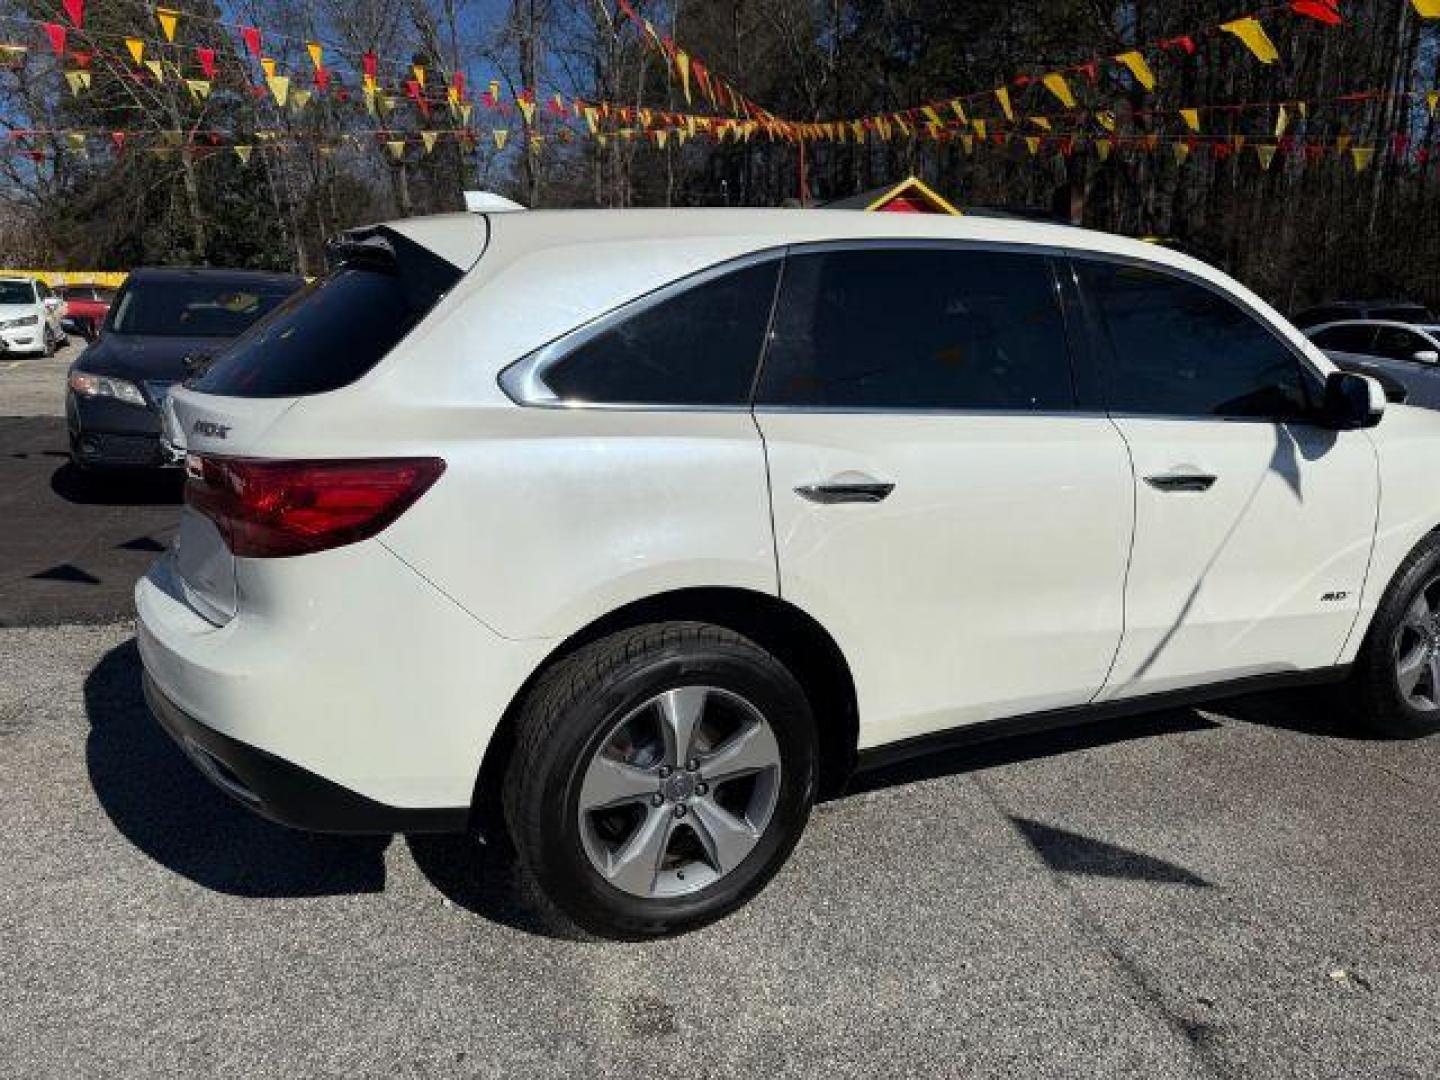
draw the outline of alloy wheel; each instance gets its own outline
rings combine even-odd
[[[578,812],[582,845],[593,868],[616,889],[643,898],[681,897],[713,884],[737,868],[761,841],[774,813],[781,782],[781,752],[773,731],[761,711],[735,692],[708,686],[682,686],[658,693],[620,719],[602,739],[587,766],[580,789]]]
[[[1418,711],[1430,713],[1440,711],[1440,577],[1433,577],[1420,588],[1402,617],[1395,635],[1393,653],[1395,674],[1399,691],[1408,706]]]

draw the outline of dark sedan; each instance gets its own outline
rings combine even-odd
[[[88,348],[69,370],[67,408],[71,459],[79,466],[153,467],[174,464],[161,441],[160,411],[169,388],[206,364],[239,335],[303,286],[302,277],[230,269],[139,269],[131,274],[117,295],[103,325],[100,339]]]

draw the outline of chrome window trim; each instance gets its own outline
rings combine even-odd
[[[750,412],[750,400],[734,403],[666,403],[562,400],[544,382],[545,371],[613,327],[686,292],[734,272],[785,259],[788,247],[781,245],[743,255],[678,278],[606,312],[564,333],[501,370],[497,378],[500,388],[513,402],[523,407],[566,410],[662,411],[667,412]],[[768,324],[761,345],[761,355],[768,343]],[[758,373],[761,358],[757,355],[755,368]],[[776,292],[778,296],[780,280],[777,273]],[[771,319],[775,302],[772,297]]]

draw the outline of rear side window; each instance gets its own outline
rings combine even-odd
[[[342,263],[328,275],[304,289],[234,342],[207,371],[187,385],[201,392],[234,397],[292,397],[327,392],[348,385],[370,370],[419,323],[461,276],[463,271],[401,235],[385,232],[388,250],[377,249],[374,255]]]
[[[1215,291],[1171,274],[1130,264],[1079,263],[1080,277],[1110,346],[1105,364],[1107,397],[1111,411],[1133,414],[1246,417],[1282,420],[1303,418],[1312,411],[1312,385],[1294,352],[1254,315]]]
[[[774,299],[780,261],[775,259],[712,277],[675,294],[639,304],[637,312],[626,316],[624,309],[554,360],[541,353],[530,370],[524,363],[506,374],[501,383],[516,400],[671,406],[747,406]]]
[[[795,255],[787,263],[771,345],[768,350],[757,405],[828,408],[1037,411],[1073,409],[1075,400],[1064,323],[1049,259],[1042,255],[975,250],[917,249],[858,249]]]
[[[1378,330],[1373,349],[1374,353],[1379,356],[1399,360],[1414,361],[1416,353],[1433,350],[1433,346],[1424,338],[1414,332],[1398,327],[1383,327]]]
[[[1370,349],[1375,332],[1373,327],[1355,324],[1330,327],[1316,334],[1312,339],[1317,346],[1324,349],[1346,352],[1367,353]]]

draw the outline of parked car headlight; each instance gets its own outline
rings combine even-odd
[[[76,393],[86,397],[109,397],[134,405],[143,407],[147,404],[142,394],[135,384],[123,379],[81,372],[71,372],[69,376],[69,386]]]
[[[38,324],[39,320],[38,316],[34,315],[23,317],[0,322],[0,330],[13,329],[29,326],[33,326]]]

